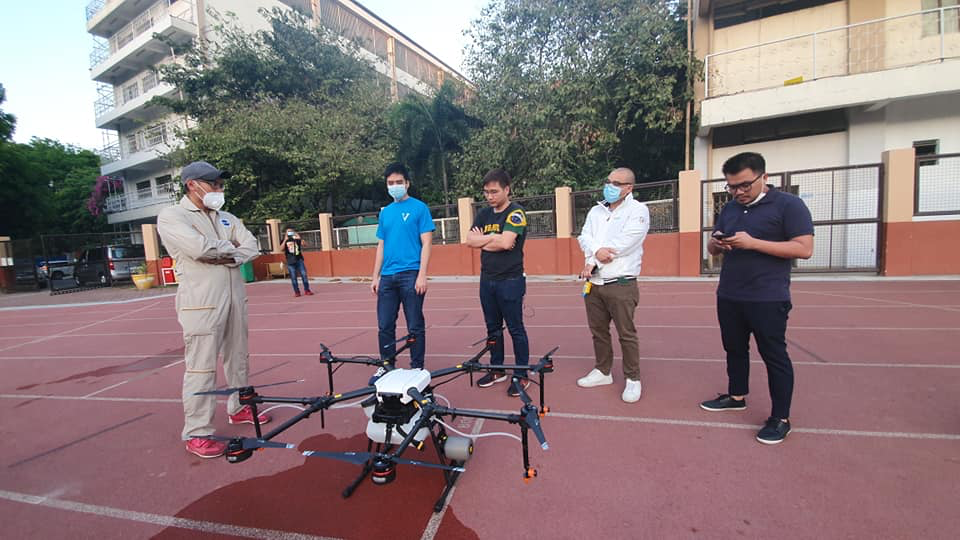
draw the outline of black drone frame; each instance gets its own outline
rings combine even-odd
[[[524,469],[523,480],[527,483],[538,475],[537,470],[531,467],[529,457],[528,431],[532,431],[543,449],[549,448],[539,420],[550,411],[544,403],[545,375],[554,371],[552,356],[559,347],[552,349],[533,365],[501,365],[483,364],[478,361],[498,344],[502,331],[486,337],[484,348],[466,361],[452,367],[431,371],[431,383],[421,392],[412,387],[406,392],[414,401],[414,406],[423,412],[408,433],[403,431],[404,419],[387,416],[379,419],[385,424],[387,443],[375,443],[368,439],[367,452],[341,452],[303,451],[304,456],[323,457],[345,461],[363,466],[361,473],[342,493],[344,498],[349,497],[364,478],[371,474],[375,484],[386,484],[396,478],[395,464],[406,464],[442,469],[446,488],[434,506],[434,511],[440,511],[460,474],[464,472],[465,460],[459,461],[445,457],[442,447],[448,436],[439,419],[462,417],[503,421],[519,426]],[[254,450],[265,448],[295,448],[295,445],[271,441],[275,437],[301,421],[319,412],[321,417],[321,428],[325,427],[325,411],[333,405],[375,394],[376,386],[371,386],[335,395],[333,388],[333,364],[361,364],[381,367],[392,371],[396,357],[415,342],[415,338],[409,335],[399,339],[406,343],[386,360],[377,360],[369,357],[337,358],[325,345],[321,344],[320,362],[327,365],[330,389],[327,395],[315,397],[269,397],[260,395],[254,386],[197,393],[228,395],[235,391],[239,393],[239,403],[251,407],[256,438],[236,437],[227,439],[213,438],[227,441],[226,460],[231,463],[239,463],[251,457]],[[518,413],[512,414],[440,406],[433,401],[433,388],[453,379],[447,378],[434,385],[433,380],[468,373],[472,387],[474,372],[504,371],[508,369],[536,374],[539,378],[539,408],[534,404],[517,375],[510,380],[523,404]],[[258,417],[258,405],[266,403],[303,405],[304,410],[264,435]],[[440,463],[434,463],[405,459],[400,456],[411,446],[423,450],[423,441],[416,442],[414,437],[423,427],[428,429]],[[404,437],[397,445],[390,444],[393,430]],[[261,386],[274,386],[287,382]]]

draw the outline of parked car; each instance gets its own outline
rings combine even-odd
[[[110,245],[84,250],[79,257],[75,266],[73,274],[76,284],[80,286],[91,284],[109,285],[112,281],[131,279],[132,270],[141,264],[145,262],[145,255],[144,246],[139,244],[132,245]]]
[[[29,286],[39,288],[45,288],[47,279],[41,268],[42,262],[38,264],[28,259],[14,259],[15,282],[17,286],[23,288]]]
[[[46,264],[41,264],[39,270],[46,279],[57,280],[72,279],[73,277],[76,261],[64,258],[46,260]]]

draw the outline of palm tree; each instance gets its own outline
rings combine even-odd
[[[456,102],[462,99],[462,92],[454,82],[446,81],[432,98],[428,99],[414,93],[409,94],[393,108],[391,118],[399,135],[397,158],[409,165],[413,174],[424,186],[439,179],[442,187],[444,204],[449,206],[449,172],[451,155],[463,151],[462,145],[469,136],[472,128],[478,127],[479,122],[466,114]]]

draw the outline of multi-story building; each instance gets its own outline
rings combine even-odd
[[[159,107],[146,106],[153,97],[173,95],[176,88],[158,79],[157,66],[179,60],[167,44],[157,36],[184,43],[197,38],[217,40],[211,13],[233,13],[237,23],[248,30],[266,29],[268,24],[258,10],[277,7],[297,10],[313,20],[337,31],[346,40],[357,40],[360,45],[360,54],[372,63],[382,83],[389,86],[392,99],[396,100],[411,92],[429,95],[449,77],[464,81],[461,75],[358,3],[348,0],[249,0],[242,2],[227,0],[92,0],[86,8],[87,30],[94,36],[95,44],[90,59],[91,77],[97,84],[99,98],[95,102],[96,125],[104,130],[106,143],[101,152],[102,161],[101,174],[122,179],[121,188],[107,198],[105,208],[109,223],[130,226],[154,222],[161,209],[175,202],[179,186],[172,180],[177,173],[167,157],[177,143],[175,133],[178,128],[188,128],[188,120]]]
[[[764,154],[774,171],[875,163],[883,150],[915,146],[918,154],[960,152],[960,27],[960,7],[957,0],[699,0],[694,2],[693,45],[695,56],[704,62],[704,77],[695,90],[700,122],[694,145],[694,164],[708,178],[720,178],[722,162],[736,153],[749,150]]]

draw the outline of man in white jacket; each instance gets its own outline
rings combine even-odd
[[[632,193],[635,183],[634,173],[629,168],[619,168],[612,171],[604,182],[603,200],[590,210],[578,240],[585,256],[585,265],[579,277],[589,281],[584,285],[584,298],[587,317],[593,340],[595,355],[595,368],[576,382],[580,387],[591,387],[612,384],[613,351],[610,330],[611,319],[616,327],[623,355],[623,370],[626,380],[622,400],[629,403],[639,401],[642,391],[639,369],[639,350],[636,330],[633,319],[639,298],[636,280],[641,270],[642,246],[649,229],[649,211],[646,205],[633,199]]]
[[[158,232],[166,249],[174,259],[178,285],[175,305],[179,322],[183,330],[185,366],[182,397],[184,407],[185,423],[182,435],[188,451],[204,459],[224,455],[226,443],[203,438],[214,433],[213,419],[216,402],[216,395],[196,395],[196,392],[215,390],[218,353],[222,353],[226,381],[229,387],[247,386],[248,372],[248,326],[245,283],[239,266],[258,257],[257,240],[233,214],[219,210],[224,204],[223,181],[229,175],[202,161],[185,166],[181,173],[186,193],[178,204],[164,209],[158,216]],[[254,423],[250,406],[240,406],[237,392],[228,397],[227,407],[229,423]],[[266,424],[271,418],[260,414],[259,421]]]

